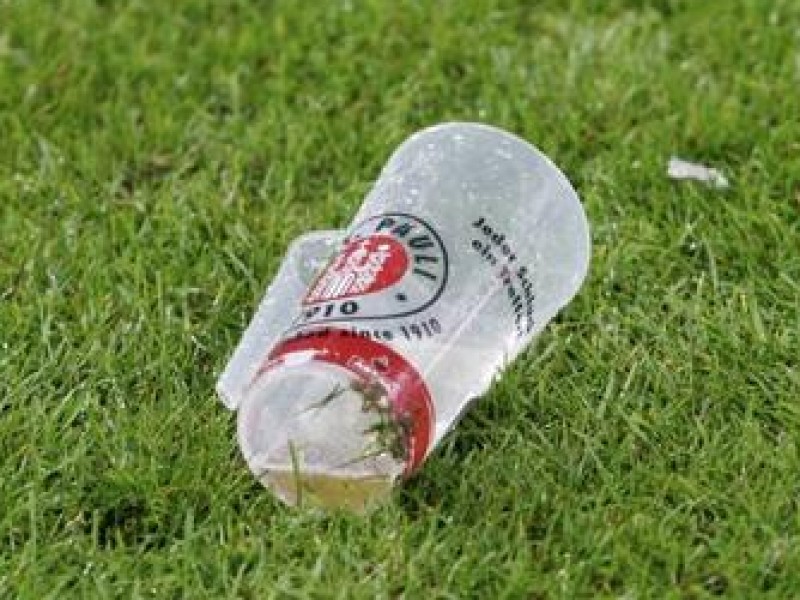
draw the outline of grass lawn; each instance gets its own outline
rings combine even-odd
[[[792,0],[520,2],[238,1],[0,0],[0,598],[352,598],[797,597],[800,581],[800,4]],[[546,151],[572,179],[590,215],[594,248],[590,277],[575,301],[479,404],[413,480],[369,518],[287,509],[254,481],[235,447],[235,419],[216,401],[213,384],[291,239],[304,231],[347,224],[391,150],[413,131],[437,121],[481,120],[515,131]],[[732,183],[727,191],[666,179],[666,163],[671,153],[721,168]]]

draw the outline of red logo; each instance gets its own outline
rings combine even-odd
[[[394,284],[404,276],[408,268],[409,260],[404,245],[389,235],[377,234],[365,238],[352,240],[347,243],[339,255],[320,275],[304,299],[303,304],[307,305],[325,301],[330,301],[368,294],[382,290]]]
[[[353,227],[339,252],[317,277],[302,301],[303,308],[294,327],[299,327],[326,322],[349,321],[405,317],[425,310],[436,302],[445,288],[448,276],[448,255],[442,240],[433,227],[421,218],[403,213],[384,213],[367,218]]]

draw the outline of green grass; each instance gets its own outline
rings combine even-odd
[[[0,0],[0,598],[329,598],[797,597],[800,576],[800,4],[789,0],[544,2],[212,1],[149,2]],[[285,509],[253,480],[235,449],[234,418],[217,403],[212,386],[290,240],[304,230],[346,225],[393,147],[424,125],[451,119],[481,120],[513,130],[537,144],[564,168],[580,192],[592,222],[594,249],[590,278],[575,301],[389,504],[368,518]],[[733,184],[726,192],[667,180],[665,163],[672,153],[721,167]]]

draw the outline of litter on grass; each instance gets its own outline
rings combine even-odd
[[[693,180],[708,184],[712,187],[719,189],[724,189],[729,187],[729,183],[726,177],[719,170],[700,164],[687,161],[673,156],[669,159],[667,173],[671,179],[682,180]]]
[[[347,230],[309,233],[294,242],[217,385],[223,402],[238,412],[238,439],[244,458],[257,478],[289,505],[308,504],[364,512],[389,499],[393,486],[416,471],[468,407],[536,337],[577,292],[587,272],[590,256],[590,230],[581,202],[568,180],[546,156],[521,138],[491,126],[473,123],[445,123],[411,135],[393,154]]]

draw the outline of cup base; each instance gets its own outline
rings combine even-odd
[[[260,481],[285,503],[294,506],[311,506],[343,509],[357,513],[364,513],[386,502],[392,490],[393,482],[391,478],[384,476],[356,476],[350,477],[329,473],[317,473],[306,471],[293,471],[284,465],[271,469],[265,469],[260,477]]]

